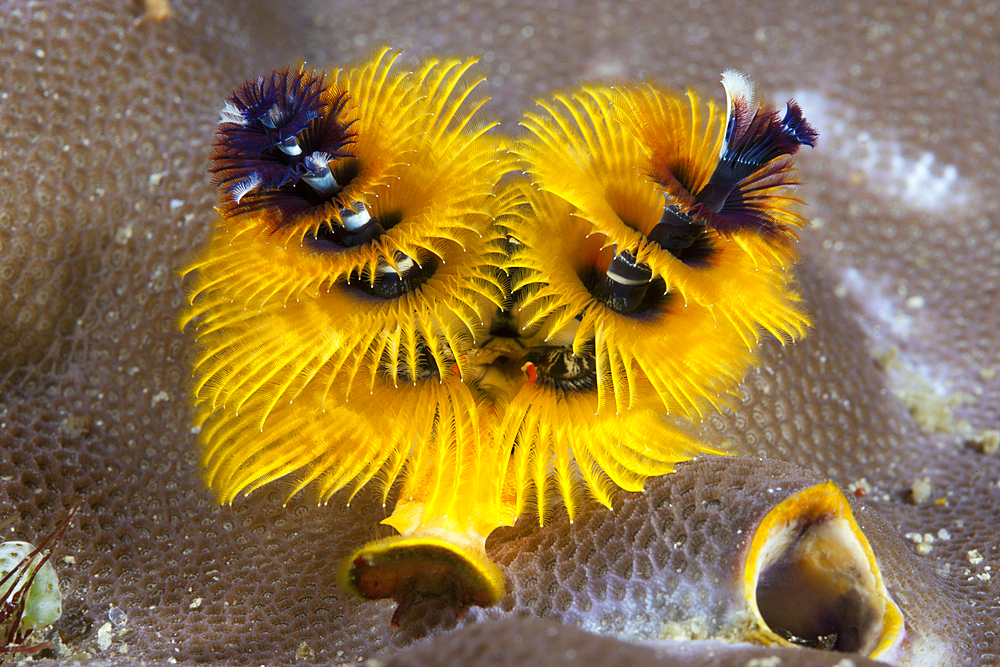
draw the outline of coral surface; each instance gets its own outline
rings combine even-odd
[[[682,546],[656,552],[684,521],[732,516],[749,494],[766,504],[768,480],[793,475],[832,481],[861,497],[858,515],[891,591],[916,637],[938,637],[928,664],[992,664],[1000,660],[997,508],[1000,504],[1000,352],[996,301],[1000,293],[1000,70],[1000,9],[987,3],[890,3],[727,2],[450,2],[174,2],[150,15],[139,1],[10,1],[0,17],[0,398],[0,513],[16,516],[3,538],[32,540],[50,531],[80,498],[84,503],[54,560],[63,588],[64,616],[54,627],[62,643],[53,656],[93,656],[118,662],[351,663],[376,655],[396,664],[502,663],[496,646],[559,664],[593,655],[627,664],[659,659],[694,665],[787,664],[836,665],[842,654],[712,643],[697,651],[672,639],[647,648],[553,624],[559,620],[625,637],[615,613],[630,614],[638,595],[656,596],[643,576],[687,564],[683,580],[725,556],[726,542],[706,538],[696,552],[693,523]],[[745,71],[779,102],[794,96],[823,135],[821,147],[800,163],[814,226],[803,235],[799,282],[816,327],[804,341],[786,348],[771,340],[741,390],[743,404],[702,424],[706,439],[732,438],[746,455],[766,457],[705,507],[671,502],[675,528],[657,530],[651,499],[709,487],[715,464],[685,464],[640,495],[620,494],[613,510],[593,507],[572,528],[561,518],[542,528],[529,522],[495,532],[486,548],[506,569],[510,593],[494,610],[472,610],[460,624],[441,610],[414,608],[398,632],[389,628],[393,604],[358,601],[335,587],[334,565],[354,545],[378,536],[373,527],[387,515],[374,494],[323,506],[268,489],[219,508],[202,482],[188,404],[190,342],[175,327],[183,294],[177,272],[207,233],[216,199],[206,159],[224,96],[258,72],[304,59],[317,68],[347,62],[382,41],[409,46],[412,54],[481,52],[493,99],[486,107],[509,133],[532,98],[588,80],[649,74],[671,85],[716,90],[718,73],[732,66]],[[706,569],[699,584],[665,603],[662,637],[699,636],[688,612],[718,591]],[[582,561],[587,543],[600,545],[607,572]]]

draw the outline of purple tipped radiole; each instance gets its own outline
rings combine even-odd
[[[755,103],[754,84],[746,75],[735,70],[723,72],[722,82],[727,95],[727,120],[718,162],[707,183],[698,192],[692,192],[688,183],[678,179],[667,167],[651,175],[663,186],[673,185],[672,191],[684,193],[675,201],[667,196],[662,221],[649,233],[649,238],[688,263],[696,264],[704,258],[695,243],[699,238],[698,230],[707,229],[727,235],[741,229],[752,229],[776,242],[788,242],[789,229],[769,213],[768,199],[779,186],[794,185],[791,161],[782,159],[794,155],[802,145],[814,147],[819,134],[805,119],[798,104],[790,99],[783,117],[772,106]]]
[[[341,121],[340,116],[347,103],[347,94],[335,91],[325,84],[324,75],[305,70],[301,67],[297,70],[286,68],[277,69],[239,87],[220,112],[220,122],[210,171],[215,175],[214,181],[227,198],[238,206],[249,195],[297,185],[300,180],[322,198],[336,191],[340,188],[329,169],[329,163],[348,155],[346,149],[354,139],[349,124]]]
[[[764,212],[757,202],[759,190],[781,184],[790,184],[788,162],[774,162],[779,158],[795,154],[802,144],[814,147],[818,134],[805,119],[799,106],[793,101],[788,101],[786,115],[779,122],[778,112],[769,106],[755,105],[753,84],[744,73],[727,69],[722,79],[727,95],[728,108],[726,130],[719,162],[708,183],[694,196],[707,216],[706,225],[724,234],[746,227],[755,228],[768,236],[779,236],[775,224]]]

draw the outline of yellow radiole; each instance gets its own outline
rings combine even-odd
[[[793,284],[794,230],[805,224],[789,191],[796,185],[790,156],[817,137],[792,101],[784,115],[754,102],[750,79],[731,70],[724,75],[728,112],[652,82],[583,86],[540,102],[541,112],[524,114],[522,137],[501,138],[481,110],[483,75],[472,58],[430,57],[404,67],[398,51],[383,46],[360,61],[324,74],[301,66],[271,71],[237,88],[222,109],[211,169],[220,192],[219,217],[210,238],[186,270],[189,299],[180,324],[196,338],[191,395],[208,484],[225,503],[281,478],[291,495],[310,487],[322,502],[374,483],[393,512],[383,522],[400,533],[359,547],[339,568],[342,584],[361,597],[396,599],[395,625],[413,605],[432,598],[463,613],[471,605],[490,606],[504,596],[503,574],[485,553],[487,535],[530,511],[544,524],[560,500],[571,518],[590,499],[610,507],[615,489],[640,490],[646,478],[671,472],[675,463],[727,448],[695,440],[686,426],[725,403],[751,367],[762,333],[790,342],[803,336],[809,323]]]

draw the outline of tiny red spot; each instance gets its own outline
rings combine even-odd
[[[861,488],[856,488],[853,492],[856,497],[860,498],[866,495],[865,489]]]
[[[528,377],[528,381],[531,383],[535,383],[537,379],[537,372],[535,366],[532,362],[527,362],[520,368],[523,372],[527,373]]]

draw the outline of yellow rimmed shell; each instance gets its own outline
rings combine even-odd
[[[802,490],[779,503],[763,517],[750,540],[742,573],[744,594],[757,625],[754,637],[763,643],[782,645],[808,645],[862,655],[874,659],[892,659],[906,635],[903,615],[884,584],[874,552],[855,520],[847,498],[833,482],[825,482]]]

